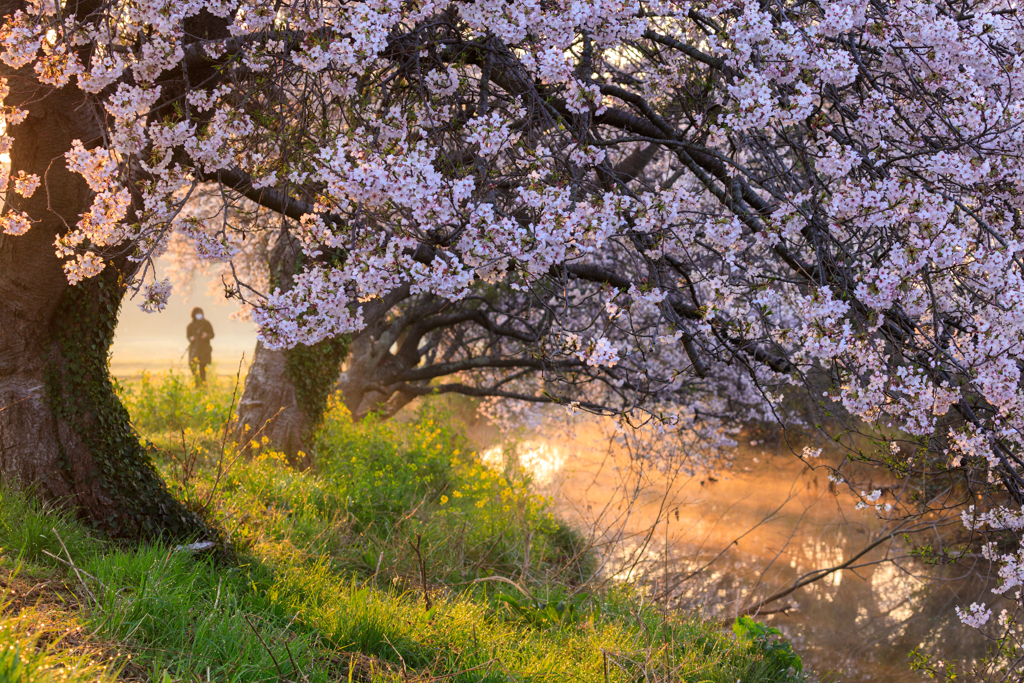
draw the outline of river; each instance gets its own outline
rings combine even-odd
[[[843,564],[885,530],[884,510],[856,509],[856,499],[841,488],[830,487],[826,469],[811,470],[785,449],[740,448],[730,468],[708,475],[689,476],[658,471],[608,445],[606,438],[593,426],[582,426],[569,438],[543,439],[534,434],[517,448],[540,484],[552,496],[561,515],[589,530],[605,562],[606,574],[618,580],[641,580],[653,598],[670,607],[730,622],[750,595],[760,599],[788,586],[807,572]],[[824,677],[831,672],[837,680],[895,682],[927,680],[923,674],[910,669],[910,653],[916,650],[967,664],[985,653],[987,642],[978,632],[961,624],[953,608],[983,601],[998,611],[1012,604],[991,592],[996,582],[987,563],[972,568],[931,566],[906,555],[906,543],[888,540],[856,561],[859,568],[837,571],[762,608],[757,618],[779,628],[791,641],[807,667]]]

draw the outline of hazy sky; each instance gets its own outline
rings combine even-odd
[[[246,363],[252,356],[256,341],[255,327],[251,323],[234,320],[229,317],[236,309],[235,304],[219,296],[208,295],[209,280],[197,274],[193,282],[190,293],[175,291],[165,309],[158,313],[145,313],[138,308],[139,299],[128,299],[124,302],[118,324],[112,352],[111,368],[114,374],[121,376],[135,373],[141,370],[163,370],[171,367],[186,368],[188,359],[183,357],[188,345],[185,333],[193,306],[203,307],[205,316],[213,326],[216,335],[212,342],[214,365],[220,374],[233,374],[244,352]],[[157,276],[161,279],[164,264],[157,260]]]

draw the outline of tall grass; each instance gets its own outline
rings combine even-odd
[[[183,397],[195,390],[174,376],[148,380],[125,395],[135,423],[147,440],[184,450],[207,438],[190,477],[178,480],[179,493],[194,504],[202,500],[208,520],[219,526],[233,553],[199,557],[167,546],[115,547],[63,514],[43,509],[13,491],[0,489],[0,577],[15,570],[44,582],[58,576],[71,590],[65,608],[97,638],[121,644],[142,679],[156,681],[578,681],[598,683],[641,681],[777,682],[803,680],[798,659],[775,635],[750,625],[736,634],[690,616],[663,612],[626,585],[600,591],[588,582],[591,564],[578,551],[580,538],[552,515],[550,501],[534,493],[523,476],[486,467],[443,411],[428,406],[409,422],[354,424],[341,405],[333,402],[315,444],[315,466],[300,471],[290,466],[281,455],[259,447],[244,459],[214,438],[231,409],[228,385],[206,387],[199,396],[215,410],[190,410]],[[183,457],[164,452],[163,466],[168,474]]]
[[[241,386],[238,377],[211,375],[204,385],[196,386],[191,376],[172,371],[158,374],[143,372],[136,380],[118,383],[116,387],[120,398],[129,411],[136,429],[143,435],[153,439],[178,438],[183,430],[191,435],[206,434],[216,434],[227,419],[231,417]],[[169,441],[165,446],[180,445],[175,441]]]
[[[67,646],[60,639],[61,634],[45,621],[45,617],[29,609],[14,616],[0,614],[0,681],[14,683],[103,682],[116,680],[117,671],[102,663],[97,662]]]

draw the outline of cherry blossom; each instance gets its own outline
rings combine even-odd
[[[150,283],[143,288],[142,294],[143,298],[142,302],[138,304],[140,309],[148,313],[158,312],[165,308],[171,293],[171,282],[169,278],[165,278],[164,280],[157,282]]]

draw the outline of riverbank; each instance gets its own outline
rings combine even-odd
[[[837,465],[844,456],[825,447],[813,471],[794,455],[784,439],[773,442],[743,440],[728,467],[687,475],[682,461],[664,469],[632,457],[592,424],[576,425],[571,438],[531,435],[519,447],[541,462],[557,514],[582,528],[594,529],[594,545],[600,549],[605,573],[643,584],[650,598],[671,609],[728,622],[763,599],[786,593],[757,611],[759,620],[782,631],[811,670],[835,673],[841,680],[877,683],[915,683],[929,679],[928,672],[912,668],[923,657],[944,658],[967,671],[990,654],[992,640],[958,620],[956,607],[985,600],[996,612],[1015,609],[1011,598],[991,592],[1000,583],[992,566],[979,556],[945,564],[924,561],[913,549],[964,528],[954,510],[943,523],[933,517],[920,535],[904,536],[900,518],[884,509],[861,505],[846,485],[832,483],[824,464]],[[846,467],[858,477],[854,490],[892,489],[896,481],[879,469]],[[796,582],[819,575],[820,579],[786,594]]]
[[[183,375],[134,383],[122,391],[136,427],[154,445],[158,467],[176,495],[219,530],[225,542],[217,552],[199,554],[165,545],[123,546],[107,542],[65,515],[39,508],[8,489],[0,492],[0,576],[5,592],[0,631],[0,680],[271,681],[585,681],[668,680],[769,682],[802,680],[800,661],[786,643],[755,623],[743,623],[737,630],[660,608],[624,584],[602,587],[591,580],[596,563],[582,537],[556,515],[551,500],[537,493],[521,468],[497,469],[483,462],[446,414],[426,407],[405,423],[353,425],[342,407],[334,404],[318,437],[312,467],[296,468],[257,442],[253,454],[243,457],[224,442],[222,427],[232,408],[233,387],[227,378],[197,391]]]

